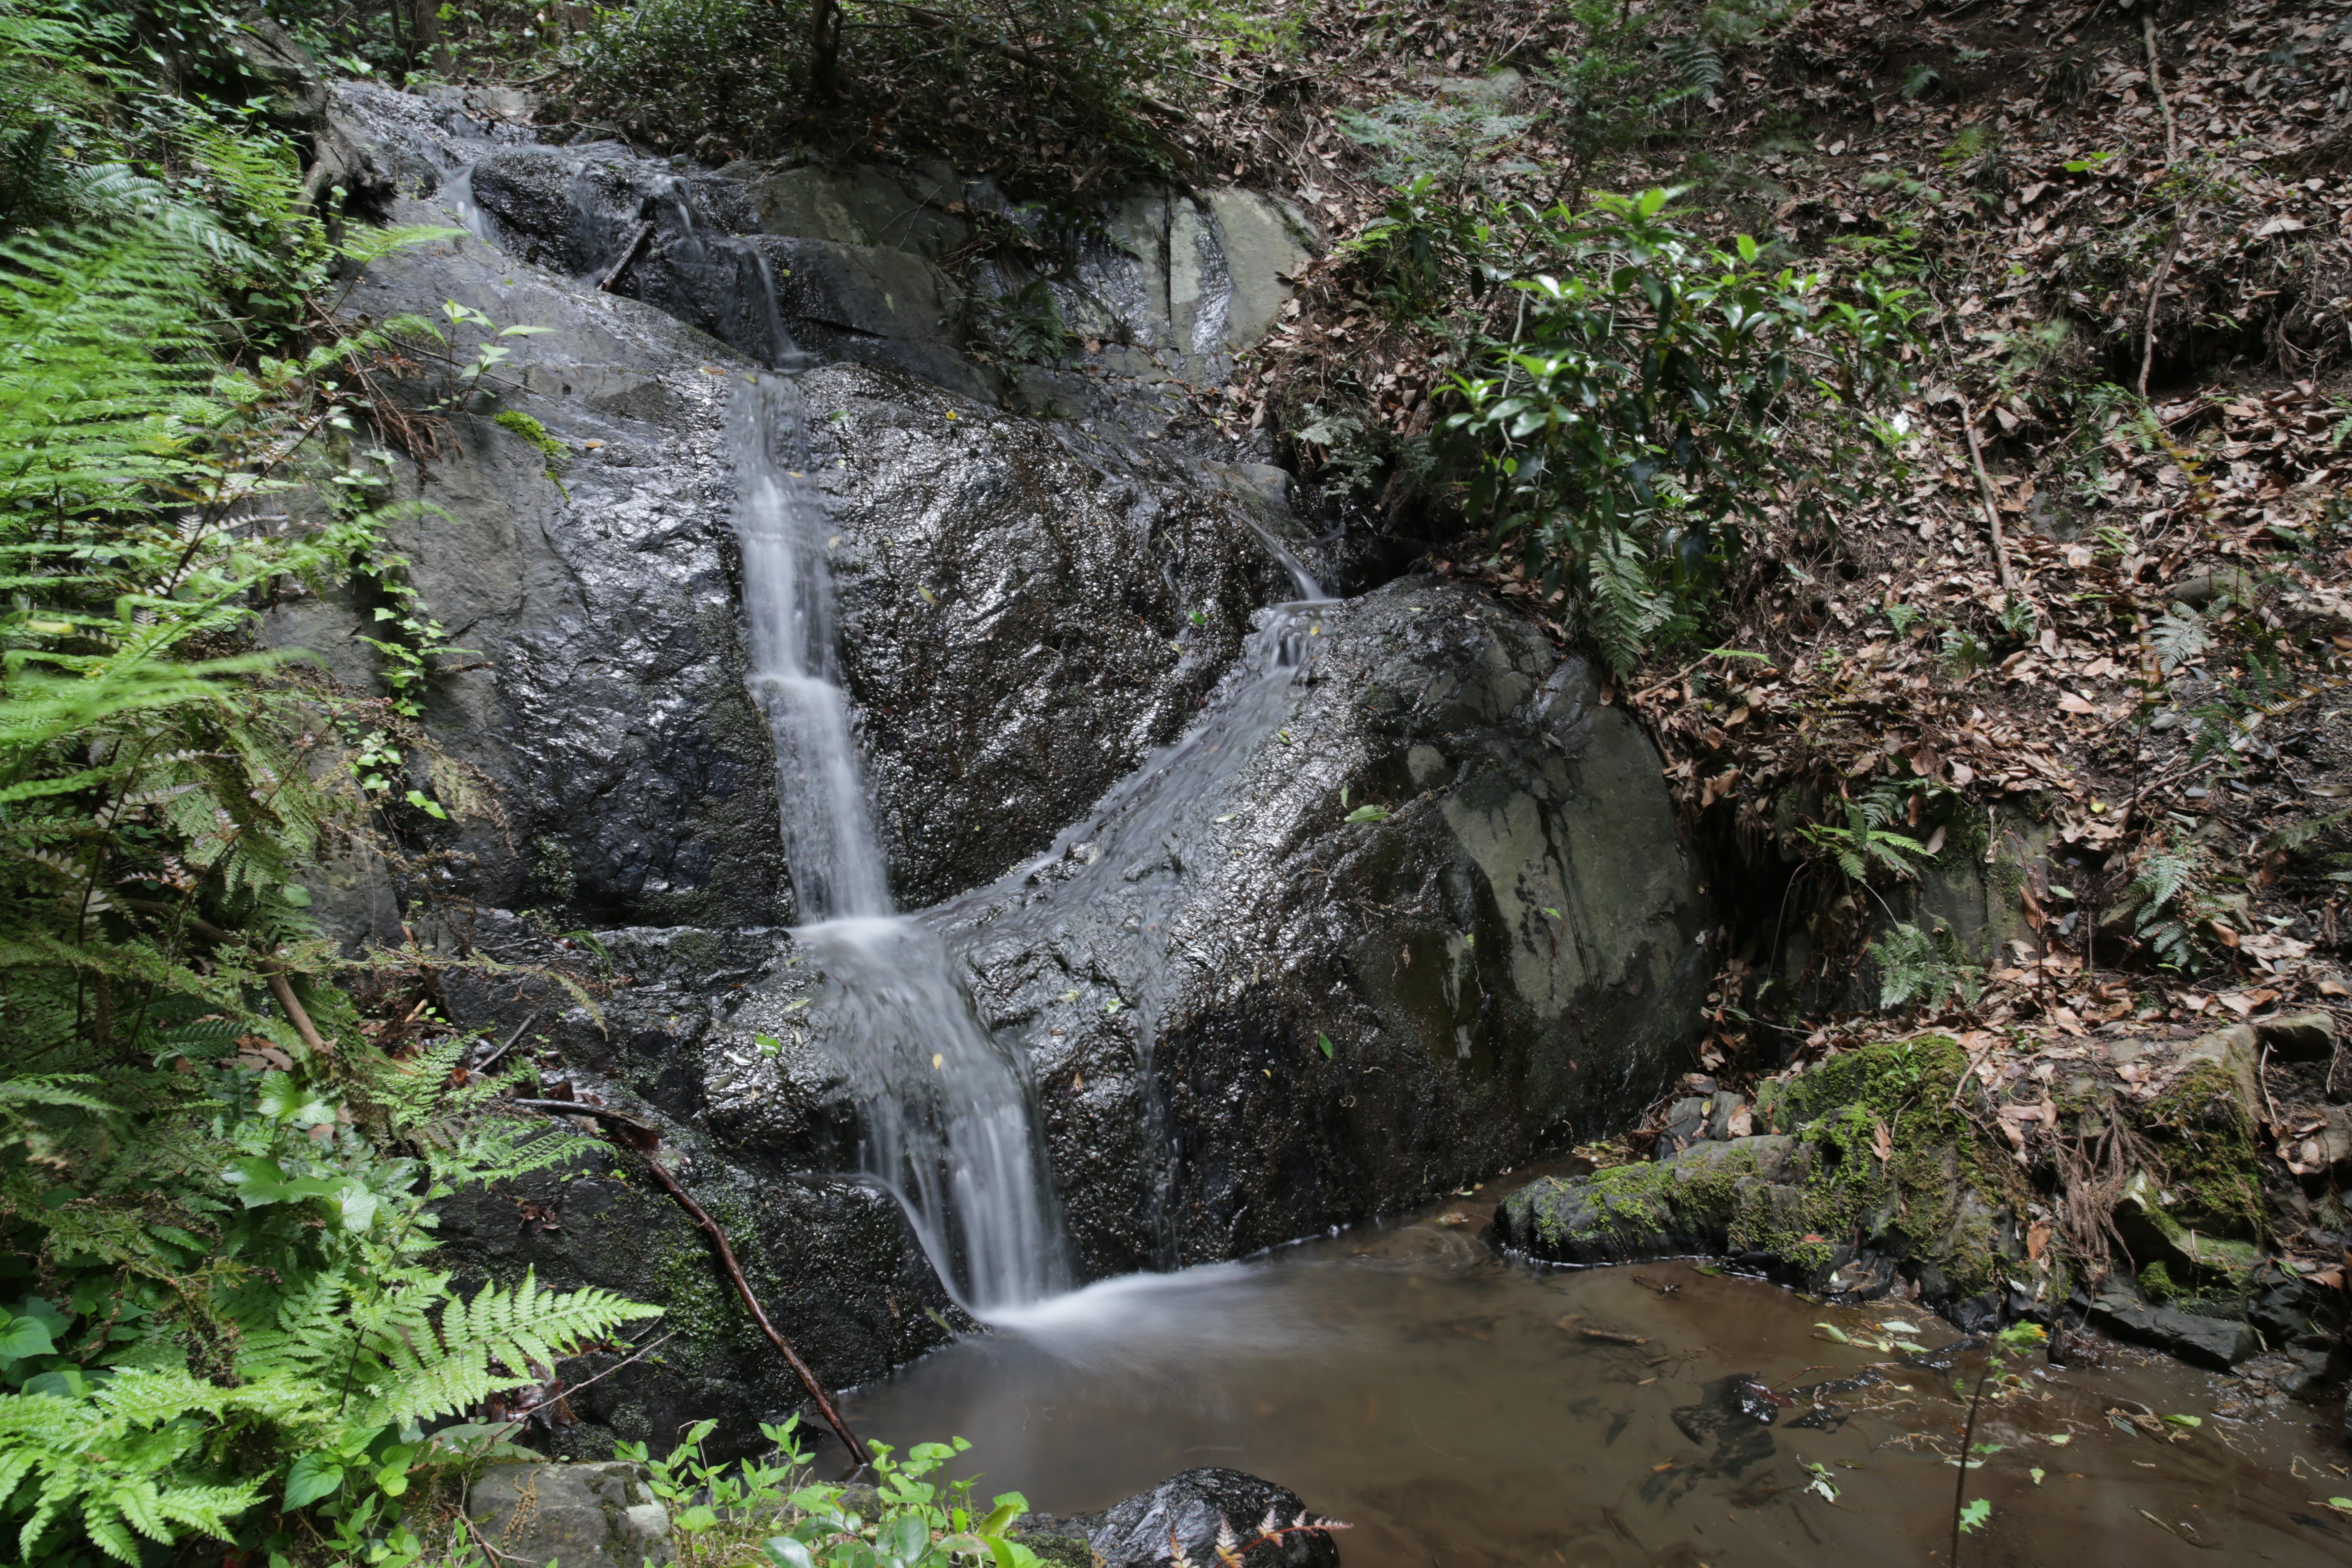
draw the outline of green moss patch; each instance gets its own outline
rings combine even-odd
[[[568,500],[568,493],[560,478],[559,464],[568,459],[570,452],[563,443],[550,435],[536,418],[518,411],[509,410],[495,415],[493,423],[530,442],[542,455],[544,475]]]

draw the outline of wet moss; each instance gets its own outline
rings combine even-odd
[[[2142,1124],[2158,1146],[2168,1186],[2175,1195],[2171,1216],[2177,1223],[2221,1229],[2228,1235],[2255,1238],[2263,1233],[2260,1157],[2252,1119],[2242,1099],[2238,1081],[2226,1067],[2207,1061],[2192,1068],[2148,1106]]]
[[[541,455],[544,475],[568,500],[568,494],[560,477],[559,465],[570,457],[569,449],[559,440],[550,435],[538,419],[519,411],[508,410],[495,416],[492,422],[531,444]]]

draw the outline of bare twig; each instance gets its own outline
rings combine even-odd
[[[510,1050],[540,1016],[535,1010],[519,1025],[504,1043],[472,1068],[478,1074],[484,1074]]]
[[[571,1396],[650,1354],[677,1335],[679,1331],[673,1331],[633,1352],[620,1362],[577,1384],[562,1387],[547,1398],[505,1419],[502,1425],[510,1427],[520,1427],[529,1416]]]
[[[793,1369],[826,1421],[855,1459],[863,1464],[872,1464],[872,1454],[849,1427],[814,1373],[771,1323],[738,1262],[724,1231],[685,1190],[659,1161],[648,1155],[647,1165],[675,1200],[693,1216],[710,1237],[719,1253],[721,1264],[763,1333]]]
[[[2147,397],[2156,342],[2154,330],[2158,305],[2172,266],[2193,214],[2185,212],[2176,226],[2150,284],[2145,310],[2143,327],[2143,356],[2137,381],[2137,393],[2144,402]]]
[[[2142,12],[2144,47],[2147,58],[2147,72],[2150,89],[2165,127],[2168,165],[2178,162],[2179,153],[2177,124],[2160,80],[2161,66],[2158,52],[2153,5]]]
[[[2017,590],[2015,577],[2010,562],[2000,516],[1997,495],[1990,482],[1975,426],[1975,416],[1964,397],[1960,404],[1963,427],[1987,517],[1999,579],[2004,590],[2013,593]]]
[[[600,291],[608,291],[635,258],[655,226],[653,221],[649,219],[640,222],[631,235],[618,258],[600,279],[597,287]]]

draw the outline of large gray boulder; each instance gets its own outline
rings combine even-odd
[[[404,577],[460,652],[439,659],[424,704],[427,745],[411,764],[445,803],[482,805],[446,827],[410,813],[414,846],[436,857],[420,892],[463,903],[548,909],[571,924],[774,924],[790,911],[778,838],[772,743],[743,687],[724,431],[730,376],[750,368],[707,339],[645,305],[584,291],[464,235],[393,252],[352,282],[346,311],[373,322],[460,303],[505,326],[541,328],[481,393],[460,398],[445,374],[393,384],[415,410],[407,450],[390,464],[380,502]],[[383,635],[366,592],[314,598],[289,589],[268,616],[270,642],[313,650],[348,687],[378,688],[381,660],[361,637]],[[409,222],[447,221],[447,209],[407,201],[398,211]],[[461,328],[453,352],[470,361],[482,331]],[[358,899],[347,887],[329,889],[328,913]]]
[[[1038,1087],[1055,1178],[1087,1274],[1213,1259],[1396,1209],[1589,1133],[1644,1105],[1680,1061],[1710,970],[1701,900],[1647,739],[1621,709],[1601,704],[1592,668],[1468,587],[1412,578],[1354,601],[1267,612],[1259,660],[1231,676],[1200,730],[1112,793],[1045,856],[933,913],[963,960],[981,1016],[1020,1051]]]
[[[1644,1106],[1680,1064],[1712,964],[1702,941],[1705,910],[1647,739],[1619,708],[1600,704],[1593,669],[1470,588],[1413,578],[1357,600],[1265,611],[1253,658],[1230,676],[1198,728],[1116,787],[1045,854],[927,914],[958,956],[978,1011],[1035,1085],[1054,1182],[1087,1277],[1213,1260],[1406,1206],[1601,1129]],[[839,1156],[856,1118],[856,1067],[827,1044],[835,1004],[797,953],[723,1007],[701,1049],[706,1118],[735,1149],[786,1165]]]

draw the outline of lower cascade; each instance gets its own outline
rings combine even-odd
[[[835,1051],[845,1058],[860,1091],[864,1165],[898,1195],[940,1277],[975,1314],[1021,1306],[1069,1287],[1067,1251],[1034,1130],[1029,1091],[1019,1067],[978,1023],[937,934],[894,911],[840,686],[820,500],[807,482],[804,406],[790,377],[751,376],[735,391],[729,432],[740,487],[736,526],[743,560],[743,604],[751,632],[751,686],[772,732],[786,851],[803,915],[815,918],[794,932],[840,993]]]

